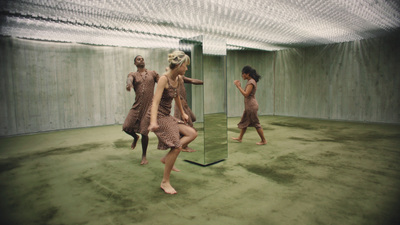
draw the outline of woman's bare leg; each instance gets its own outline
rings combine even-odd
[[[242,139],[247,129],[248,128],[242,128],[240,134],[238,138],[234,138],[234,137],[231,139],[236,140],[239,142],[242,142]]]
[[[197,136],[198,135],[197,131],[193,128],[187,125],[181,124],[179,124],[179,131],[183,136],[182,138],[181,136],[180,142],[182,146],[183,147],[187,147],[189,143],[193,141]]]
[[[181,151],[186,152],[196,152],[196,150],[191,148],[187,146],[181,149],[183,150]]]
[[[166,158],[169,153],[167,153],[160,161],[164,164],[166,164]],[[172,171],[179,172],[181,171],[176,167],[175,168],[175,164],[174,166],[173,164]]]
[[[183,147],[187,147],[187,145],[197,137],[197,131],[193,128],[189,126],[183,124],[179,124],[179,131],[182,136],[180,140],[181,145],[182,145],[181,149],[182,151]],[[166,162],[166,158],[169,153],[161,159],[161,162],[165,164]],[[180,170],[174,166],[172,168],[173,171],[179,172]]]
[[[189,145],[187,144],[183,146],[182,147],[182,152],[196,152],[196,150],[191,148],[192,147],[187,146]]]
[[[173,148],[175,149],[171,149],[165,157],[165,165],[163,177],[160,187],[164,190],[165,193],[170,194],[175,194],[178,192],[171,186],[170,181],[170,174],[176,160],[181,150],[181,148]]]
[[[171,149],[166,156],[161,159],[161,160],[165,165],[164,173],[162,182],[161,183],[161,187],[165,192],[166,193],[171,194],[175,194],[177,193],[175,189],[171,186],[170,181],[170,174],[172,170],[176,169],[174,165],[177,157],[182,149],[182,147],[179,148]],[[182,146],[186,146],[197,137],[197,133],[196,130],[186,125],[180,124],[179,125],[179,131],[183,136],[180,140]]]
[[[261,142],[258,142],[255,144],[259,145],[263,145],[267,144],[267,142],[264,136],[263,129],[261,128],[256,128],[257,132],[259,135],[261,139]]]

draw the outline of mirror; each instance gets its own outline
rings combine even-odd
[[[198,119],[194,125],[198,132],[198,136],[195,141],[190,144],[190,147],[198,151],[191,153],[185,153],[185,161],[204,166],[212,165],[221,161],[228,157],[227,140],[227,124],[226,67],[226,43],[222,40],[211,39],[205,35],[186,40],[181,40],[180,45],[182,50],[186,52],[191,58],[191,64],[190,68],[187,72],[187,76],[197,79],[203,80],[204,85],[190,85],[191,87],[185,87],[187,91],[191,93],[191,105],[189,105]],[[189,95],[188,97],[188,105],[189,103]]]
[[[210,165],[222,161],[228,157],[227,140],[227,110],[226,81],[226,55],[207,55],[203,54],[203,64],[208,66],[203,67],[204,85],[204,118],[205,160],[205,165]]]
[[[192,124],[198,133],[198,137],[194,141],[189,144],[189,147],[195,150],[195,152],[183,152],[184,160],[195,164],[204,165],[204,85],[185,84],[187,102],[193,113],[196,117],[196,121]],[[204,81],[203,74],[203,61],[202,37],[200,36],[195,38],[189,39],[180,40],[180,50],[184,51],[192,59],[185,76],[188,77]]]

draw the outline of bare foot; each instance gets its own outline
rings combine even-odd
[[[263,145],[267,144],[267,143],[266,139],[265,141],[262,141],[255,144],[259,145]]]
[[[173,195],[171,194],[177,194],[177,191],[169,184],[171,183],[164,183],[162,182],[160,186],[161,188],[162,189],[163,189],[165,193]]]
[[[234,138],[231,139],[236,140],[239,142],[242,142],[242,139],[232,137]]]
[[[180,172],[180,170],[174,166],[172,167],[172,171],[179,172]],[[163,158],[160,160],[164,165],[165,163],[165,158]]]
[[[139,164],[143,165],[148,164],[148,160],[146,158],[142,158],[141,163]]]
[[[135,149],[137,142],[140,138],[140,136],[136,134],[136,138],[135,136],[134,139],[131,145],[131,149]]]
[[[183,148],[182,151],[185,152],[195,152],[197,151],[189,147],[185,147],[187,148]]]
[[[180,172],[180,170],[174,166],[172,167],[172,171],[179,172]]]

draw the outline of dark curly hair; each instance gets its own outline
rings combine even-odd
[[[260,81],[258,80],[262,78],[261,77],[257,72],[257,71],[250,66],[246,65],[248,66],[244,66],[242,70],[242,73],[249,74],[251,78],[252,77],[256,82]]]

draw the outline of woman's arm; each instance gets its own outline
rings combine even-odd
[[[248,85],[246,86],[246,90],[243,90],[242,88],[239,80],[235,80],[234,83],[244,97],[248,97],[250,94],[253,88],[253,85]]]
[[[198,79],[191,78],[185,77],[187,76],[182,76],[184,81],[184,83],[188,83],[198,85],[202,85],[203,83],[203,81]]]
[[[148,128],[148,130],[153,131],[157,130],[159,126],[158,127],[157,118],[158,109],[162,95],[163,92],[167,84],[167,77],[165,76],[161,76],[159,79],[156,89],[155,95],[154,95],[152,103],[151,111],[150,124]]]
[[[180,96],[179,89],[177,89],[177,94],[175,98],[174,97],[175,102],[178,107],[179,111],[181,112],[182,118],[185,122],[188,122],[189,117],[188,116],[184,111],[182,106],[180,97],[178,96]],[[182,85],[183,85],[183,83],[179,84]]]

